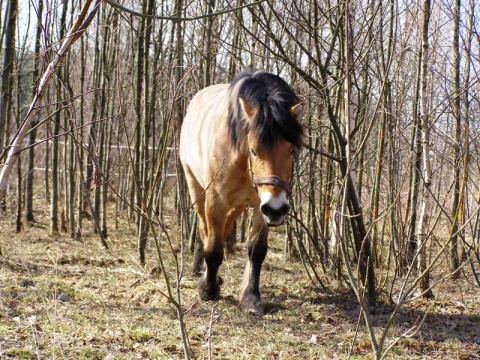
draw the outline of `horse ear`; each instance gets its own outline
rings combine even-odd
[[[304,114],[304,107],[302,102],[300,102],[292,106],[290,110],[293,117],[299,122],[301,122]]]
[[[247,116],[248,120],[252,119],[254,116],[256,112],[256,108],[248,102],[242,97],[240,96],[239,98],[241,106],[244,112]]]

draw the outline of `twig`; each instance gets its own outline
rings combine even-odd
[[[188,210],[192,208],[194,208],[193,207],[205,193],[210,187],[213,182],[219,173],[223,166],[225,161],[225,158],[223,158],[221,163],[217,171],[214,175],[209,183],[202,192],[197,198],[187,209]]]
[[[214,319],[213,317],[215,308],[217,304],[215,301],[212,306],[210,316],[210,320],[208,334],[208,359],[211,360],[212,358],[212,351],[211,344],[212,334],[212,330]]]
[[[168,16],[151,15],[138,12],[130,9],[120,4],[116,1],[112,0],[104,0],[104,2],[110,5],[119,10],[124,11],[134,16],[159,20],[167,20],[175,22],[183,22],[199,20],[205,18],[209,17],[213,17],[236,11],[245,8],[264,2],[266,0],[261,0],[248,4],[243,5],[236,7],[230,8],[226,8],[212,14],[206,14],[198,16],[192,17],[178,17],[176,13]]]
[[[34,322],[33,321],[30,325],[32,332],[34,343],[36,355],[37,355],[37,359],[41,359],[39,344],[36,326]]]
[[[362,316],[362,310],[360,310],[359,314],[355,331],[353,340],[352,341],[351,345],[349,350],[347,359],[350,359],[353,349],[354,345],[356,341],[359,329],[360,323]]]

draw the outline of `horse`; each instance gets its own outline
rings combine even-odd
[[[206,270],[198,282],[198,291],[201,301],[218,300],[222,281],[217,272],[223,261],[225,241],[230,234],[236,220],[249,206],[253,209],[251,229],[247,245],[248,257],[239,299],[239,307],[246,312],[260,316],[264,314],[265,308],[259,289],[261,268],[267,253],[269,227],[282,225],[290,209],[289,199],[292,189],[291,180],[295,158],[303,143],[303,128],[302,121],[304,106],[289,85],[277,75],[261,70],[247,70],[236,75],[229,84],[219,84],[206,87],[194,96],[188,106],[181,129],[179,147],[179,155],[184,171],[192,203],[199,219],[199,233],[203,245]]]

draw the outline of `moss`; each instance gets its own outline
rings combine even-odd
[[[133,328],[135,329],[131,329],[128,335],[131,339],[137,342],[142,342],[140,343],[146,342],[151,339],[153,338],[150,331],[148,329],[140,328]]]
[[[81,350],[83,351],[80,353],[78,358],[81,360],[94,360],[101,359],[105,358],[107,352],[103,351],[99,351],[88,347]]]
[[[4,355],[9,356],[11,356],[20,359],[32,359],[36,358],[36,355],[31,352],[30,350],[22,348],[13,348],[6,351],[5,351]]]

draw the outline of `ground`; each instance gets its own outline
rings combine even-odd
[[[148,263],[146,269],[138,265],[134,230],[110,229],[108,251],[102,248],[99,238],[90,233],[80,241],[71,239],[67,234],[49,235],[46,215],[34,224],[26,225],[23,233],[15,233],[13,217],[3,216],[0,220],[0,243],[3,254],[0,258],[0,359],[183,359],[184,355],[177,312],[164,295],[168,291],[165,279],[158,267],[158,256],[151,240],[148,249]],[[222,300],[202,304],[196,293],[196,278],[190,274],[191,255],[187,250],[182,260],[178,247],[173,250],[184,269],[180,285],[181,301],[192,357],[198,359],[279,359],[348,359],[372,359],[371,346],[364,322],[359,316],[360,308],[353,294],[346,289],[339,289],[332,284],[328,290],[310,281],[301,263],[284,259],[282,237],[273,236],[263,271],[261,288],[266,305],[266,316],[258,317],[243,313],[237,307],[237,294],[245,262],[244,244],[237,245],[237,252],[222,264]],[[428,313],[418,333],[397,343],[387,357],[393,359],[480,359],[480,290],[462,276],[459,280],[442,283],[434,291],[436,298],[432,300],[416,299],[404,305],[389,334],[388,341],[411,328]],[[370,310],[376,333],[380,334],[394,306],[381,302]],[[175,295],[176,277],[174,256],[167,246],[162,246],[170,286]]]

